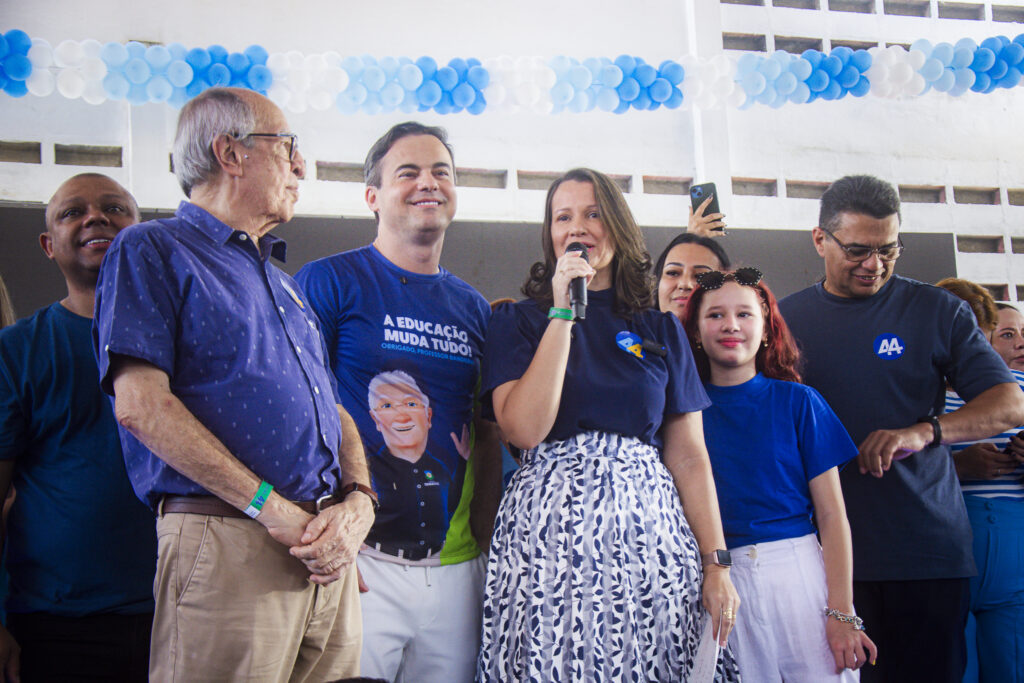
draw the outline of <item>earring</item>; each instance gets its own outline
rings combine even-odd
[[[249,158],[249,155],[243,155],[244,160]]]
[[[703,347],[702,346],[700,338],[698,337],[699,338],[695,338],[695,347],[699,349]]]

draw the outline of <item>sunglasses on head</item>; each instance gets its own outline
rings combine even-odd
[[[703,272],[696,274],[696,280],[698,285],[705,290],[714,290],[720,288],[726,282],[731,280],[743,286],[755,287],[761,280],[763,276],[761,272],[757,269],[752,267],[743,267],[731,272],[711,271]]]

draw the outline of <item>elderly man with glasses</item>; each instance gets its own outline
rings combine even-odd
[[[181,109],[174,147],[174,170],[187,197],[173,218],[143,223],[117,235],[103,262],[97,292],[94,334],[103,390],[112,394],[129,476],[137,495],[157,513],[158,552],[150,680],[326,681],[358,674],[362,629],[354,558],[373,520],[375,501],[358,432],[339,403],[320,330],[296,283],[270,262],[270,256],[283,261],[286,244],[268,232],[292,217],[305,164],[282,112],[264,97],[247,90],[216,88],[202,93]]]
[[[968,604],[968,577],[975,573],[969,524],[947,443],[980,440],[1024,423],[1024,396],[979,329],[969,306],[944,290],[892,274],[903,248],[899,238],[901,205],[895,187],[872,176],[848,176],[835,181],[822,197],[819,224],[812,232],[813,244],[825,263],[824,280],[783,300],[779,305],[804,354],[806,382],[827,399],[859,447],[858,457],[840,473],[852,533],[854,560],[854,604],[879,650],[877,666],[862,669],[863,681],[901,681],[960,682],[965,666],[964,628]],[[954,413],[942,415],[946,379],[968,403]]]

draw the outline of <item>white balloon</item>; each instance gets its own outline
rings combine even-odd
[[[889,82],[879,81],[871,81],[871,91],[875,96],[883,98],[889,98],[893,96],[893,87]]]
[[[743,104],[746,98],[746,94],[742,89],[737,87],[726,97],[727,103],[730,107],[738,107]]]
[[[515,101],[519,104],[525,107],[530,107],[537,102],[540,97],[540,90],[536,84],[530,82],[526,82],[516,86],[515,92]]]
[[[900,85],[908,83],[915,74],[911,66],[906,63],[898,63],[893,65],[890,70],[889,77],[890,82],[896,85]]]
[[[293,93],[287,104],[288,110],[294,113],[304,113],[307,109],[307,102],[305,97],[297,93]]]
[[[305,63],[305,57],[300,51],[292,50],[285,54],[288,61],[289,68],[294,69],[300,69],[304,67]]]
[[[328,65],[326,59],[320,54],[311,54],[306,57],[304,65],[306,69],[314,73],[325,71]]]
[[[545,115],[552,113],[554,106],[550,99],[545,98],[534,103],[532,107],[533,112],[538,114]]]
[[[106,101],[107,97],[103,86],[102,81],[87,81],[81,98],[88,103],[94,105],[99,105]]]
[[[501,62],[499,58],[495,57],[489,57],[483,60],[482,65],[489,73],[493,75],[500,67]]]
[[[489,107],[492,105],[501,105],[507,100],[507,91],[503,84],[493,82],[484,90],[485,99]]]
[[[916,96],[922,94],[927,84],[923,76],[915,72],[909,82],[907,83],[906,92],[911,95]]]
[[[49,45],[39,44],[33,44],[28,51],[27,56],[33,67],[33,70],[40,69],[46,69],[53,65],[54,60],[52,50]]]
[[[334,96],[326,90],[321,88],[312,88],[307,94],[307,100],[310,107],[315,110],[320,111],[324,111],[330,108],[334,101]]]
[[[712,84],[711,91],[718,97],[725,100],[736,88],[735,82],[730,78],[724,77],[720,77]]]
[[[54,50],[54,61],[57,66],[62,67],[77,66],[81,63],[85,56],[80,44],[76,41],[70,40],[64,40]]]
[[[55,86],[55,79],[53,75],[49,70],[43,69],[34,69],[25,81],[26,87],[29,93],[38,97],[46,97],[53,93]]]
[[[83,62],[80,68],[82,74],[86,81],[102,81],[107,74],[107,67],[103,60],[97,57],[88,57]]]
[[[879,82],[888,82],[891,76],[890,69],[886,66],[882,64],[874,64],[866,73],[872,85]]]
[[[514,66],[514,70],[518,73],[523,74],[531,72],[534,67],[532,58],[523,56],[515,59]]]
[[[288,71],[287,80],[290,87],[294,93],[299,93],[308,89],[311,85],[312,79],[310,72],[304,69],[292,69]]]
[[[51,49],[52,52],[52,46],[50,42],[45,39],[41,38],[31,38],[31,46],[41,45]]]
[[[711,66],[713,66],[718,75],[723,76],[730,76],[733,70],[733,64],[728,55],[722,53],[712,58],[710,62]]]
[[[695,99],[694,106],[702,110],[705,110],[713,108],[717,105],[717,99],[714,94],[714,93],[709,90],[705,90]]]
[[[334,51],[328,51],[323,54],[323,57],[326,63],[328,68],[336,67],[340,67],[341,61],[341,56],[338,52]]]
[[[57,76],[56,85],[58,92],[65,97],[71,99],[79,98],[83,94],[85,87],[85,80],[77,69],[67,68],[60,71]]]
[[[85,58],[99,58],[103,45],[98,40],[89,38],[91,39],[82,40],[80,44]]]
[[[341,92],[347,88],[350,80],[347,72],[343,69],[339,67],[329,67],[323,74],[322,83],[327,90],[336,93]]]
[[[910,52],[907,60],[913,70],[916,71],[922,68],[928,57],[922,52],[914,50]]]
[[[267,90],[267,97],[280,108],[285,108],[287,105],[291,97],[291,92],[288,87],[281,83],[275,81],[273,85]]]
[[[288,67],[288,57],[283,53],[274,53],[269,55],[266,65],[275,77],[280,77],[286,74]]]
[[[545,65],[537,69],[535,73],[535,81],[538,86],[545,89],[548,89],[554,86],[557,81],[557,76],[553,69]]]
[[[516,66],[516,62],[512,57],[507,55],[503,55],[498,58],[500,67],[503,70],[511,72],[515,70]]]
[[[705,88],[704,82],[696,78],[692,79],[688,78],[681,83],[681,91],[685,98],[693,99],[699,97],[703,92]]]

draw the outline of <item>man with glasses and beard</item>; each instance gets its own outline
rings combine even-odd
[[[863,681],[919,681],[960,683],[965,667],[964,629],[968,605],[968,577],[975,573],[970,527],[947,443],[978,440],[1024,423],[1024,396],[982,334],[968,305],[945,291],[892,273],[903,248],[899,235],[901,216],[898,194],[892,185],[872,176],[848,176],[835,181],[822,196],[819,223],[812,231],[813,244],[825,263],[825,280],[782,300],[780,307],[804,354],[806,383],[823,394],[860,448],[857,459],[840,472],[852,534],[854,558],[854,603],[878,649],[877,665],[862,668]],[[968,403],[955,413],[942,414],[946,379]]]

